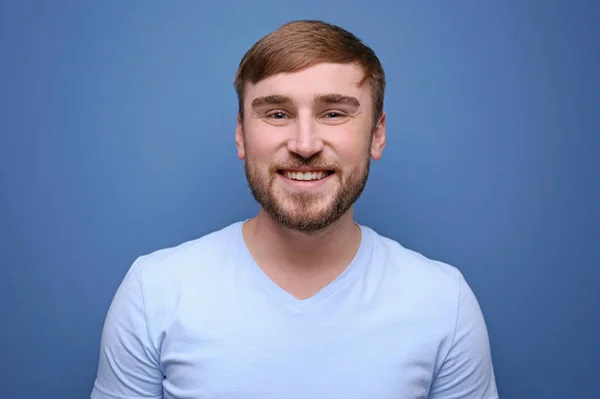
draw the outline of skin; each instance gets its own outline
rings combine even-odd
[[[373,125],[373,101],[369,83],[358,86],[364,72],[358,65],[321,63],[297,72],[274,75],[255,84],[246,83],[244,102],[244,120],[238,119],[236,130],[236,144],[238,157],[245,161],[247,177],[254,196],[261,205],[258,215],[243,225],[243,235],[250,252],[265,274],[283,289],[301,300],[315,294],[341,274],[355,256],[360,244],[360,230],[353,220],[353,205],[363,190],[368,174],[370,159],[380,160],[386,142],[385,113]],[[328,171],[329,177],[318,181],[296,181],[285,177],[285,171]]]

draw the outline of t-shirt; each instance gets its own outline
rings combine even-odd
[[[361,225],[361,243],[353,260],[341,275],[309,299],[298,299],[274,283],[254,261],[242,236],[242,222],[238,222],[198,239],[140,257],[134,262],[117,291],[108,312],[103,330],[98,371],[91,397],[95,399],[167,398],[188,399],[341,399],[498,398],[486,325],[476,298],[460,272],[455,267],[429,259]]]

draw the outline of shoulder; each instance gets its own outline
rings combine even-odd
[[[237,244],[239,238],[241,222],[237,222],[201,237],[173,247],[161,249],[138,257],[128,271],[122,282],[112,306],[121,309],[125,312],[143,312],[151,337],[157,337],[164,325],[181,305],[183,299],[214,292],[219,286],[219,282],[226,278],[228,259]]]
[[[227,270],[228,260],[238,244],[241,222],[236,222],[221,229],[173,247],[161,249],[138,257],[130,268],[125,280],[137,281],[147,312],[152,313],[162,309],[166,311],[173,308],[185,293],[207,292],[216,286],[215,282],[222,281]]]
[[[404,314],[412,315],[411,321],[417,325],[438,343],[435,371],[436,378],[432,386],[431,397],[454,397],[457,392],[471,391],[474,397],[497,397],[487,329],[484,317],[476,296],[460,270],[456,267],[441,261],[431,259],[422,254],[404,247],[394,240],[375,234],[375,245],[374,256],[379,256],[385,266],[385,279],[390,281],[387,285],[390,296],[386,298],[388,302],[405,309],[410,308]]]
[[[236,222],[216,231],[210,233],[196,239],[188,241],[174,247],[164,248],[141,256],[135,261],[134,265],[143,281],[154,280],[165,281],[165,279],[186,279],[199,272],[209,274],[215,268],[211,267],[223,261],[236,243],[236,238],[239,233],[241,222]]]
[[[407,248],[395,240],[379,234],[372,229],[367,227],[374,239],[374,256],[378,258],[378,263],[385,264],[387,276],[403,287],[420,296],[447,300],[452,299],[457,301],[460,288],[464,281],[463,275],[457,267],[448,263],[430,258],[423,254],[411,249]]]
[[[480,316],[480,311],[475,297],[463,274],[457,267],[445,262],[429,258],[423,254],[405,247],[396,241],[373,232],[374,241],[371,265],[377,272],[377,278],[371,280],[381,281],[380,285],[385,293],[386,303],[399,309],[423,323],[423,328],[429,331],[437,331],[447,345],[451,342],[459,324],[468,325],[475,320],[479,324]]]

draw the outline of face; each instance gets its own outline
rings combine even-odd
[[[244,160],[247,179],[255,199],[272,218],[285,227],[297,231],[308,233],[324,229],[347,213],[364,189],[368,177],[370,158],[379,159],[385,145],[385,114],[380,118],[373,129],[373,100],[369,84],[358,85],[363,76],[362,68],[354,65],[321,63],[298,72],[275,75],[255,84],[246,84],[244,103],[244,121],[238,120],[236,143],[239,157]]]

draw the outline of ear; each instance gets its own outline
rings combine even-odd
[[[386,115],[383,111],[382,114],[374,129],[370,151],[371,158],[378,161],[381,157],[386,144]]]
[[[235,137],[237,152],[238,157],[242,160],[246,159],[245,158],[245,150],[244,139],[243,124],[240,116],[238,113],[237,119],[237,123]]]

